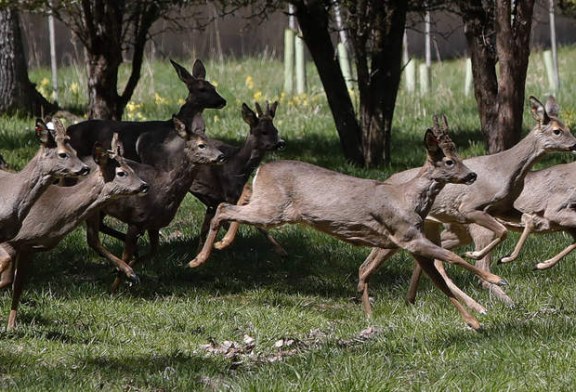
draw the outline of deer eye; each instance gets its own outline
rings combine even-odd
[[[62,159],[66,159],[68,158],[68,154],[65,152],[60,152],[59,154],[58,152],[58,157]]]
[[[198,148],[200,149],[204,149],[206,148],[206,144],[202,143],[200,143],[199,145],[198,143]]]
[[[445,162],[445,165],[448,167],[453,167],[455,163],[454,162],[453,160],[449,159],[448,158]]]
[[[117,176],[120,177],[125,177],[127,175],[125,171],[121,170],[118,170],[116,173]]]
[[[559,129],[554,129],[553,131],[554,135],[558,136],[559,135],[563,132]]]

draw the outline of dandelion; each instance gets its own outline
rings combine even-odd
[[[255,92],[253,96],[254,101],[258,102],[259,101],[261,100],[263,95],[261,91],[259,90]]]
[[[159,106],[164,105],[165,105],[169,104],[168,99],[161,96],[157,93],[155,93],[155,104]]]
[[[69,89],[71,93],[71,94],[76,95],[80,94],[79,93],[79,84],[77,82],[73,82],[70,86]]]
[[[247,88],[251,90],[252,89],[254,88],[254,81],[252,76],[250,75],[246,77],[245,84]]]
[[[142,104],[139,104],[132,101],[130,101],[126,106],[126,110],[128,119],[133,120],[139,119],[143,119],[143,115],[138,111],[142,108]]]
[[[214,87],[218,87],[218,82],[213,80],[212,79],[211,83]]]
[[[186,102],[183,98],[179,98],[177,102],[178,105],[182,105],[181,106],[185,104]]]
[[[214,123],[216,123],[220,121],[220,119],[218,115],[214,115],[213,120]]]

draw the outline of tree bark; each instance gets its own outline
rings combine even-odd
[[[20,26],[19,16],[16,10],[11,8],[0,8],[0,114],[11,114],[20,113],[26,115],[42,116],[51,114],[58,109],[57,105],[48,102],[35,88],[34,84],[29,80]]]
[[[404,32],[407,8],[407,2],[402,0],[378,1],[359,1],[354,5],[355,9],[346,17],[354,45],[360,102],[360,122],[362,126],[362,145],[366,167],[374,167],[382,163],[389,164],[391,160],[391,131],[395,106],[401,75],[402,41]]]
[[[481,129],[484,134],[488,153],[494,153],[510,148],[520,140],[522,129],[522,117],[525,104],[525,83],[530,51],[529,44],[534,0],[515,2],[513,8],[510,0],[499,0],[495,2],[485,2],[480,0],[460,1],[460,7],[472,63],[475,96],[480,115]],[[497,64],[500,76],[497,77]]]
[[[340,140],[341,147],[346,158],[355,164],[364,165],[361,142],[361,130],[355,115],[354,108],[347,89],[343,75],[335,55],[336,51],[332,43],[328,26],[328,9],[324,6],[324,2],[320,0],[312,0],[306,3],[294,0],[298,22],[302,31],[303,39],[307,46],[315,64],[327,96],[328,103],[332,113]]]

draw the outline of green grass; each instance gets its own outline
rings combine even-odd
[[[76,230],[53,251],[39,254],[19,311],[19,327],[12,333],[0,328],[0,390],[59,390],[153,391],[182,390],[324,391],[569,390],[575,383],[576,354],[575,255],[570,255],[553,270],[533,272],[533,265],[561,249],[572,240],[561,234],[531,237],[519,261],[511,264],[494,266],[493,270],[510,282],[507,292],[518,304],[510,309],[479,288],[475,278],[459,268],[448,269],[457,284],[489,309],[487,316],[478,316],[485,328],[479,334],[466,329],[452,305],[425,280],[414,307],[403,303],[413,260],[401,251],[372,277],[370,292],[375,298],[373,319],[366,320],[355,298],[357,268],[370,250],[353,247],[309,229],[290,226],[273,231],[290,255],[281,259],[255,230],[244,226],[236,243],[228,250],[215,252],[206,265],[192,271],[184,266],[194,256],[203,207],[188,195],[172,224],[164,230],[159,254],[153,261],[137,268],[142,284],[131,287],[124,286],[116,296],[107,293],[113,277],[111,266],[86,247],[83,229]],[[286,150],[273,155],[270,159],[300,159],[361,177],[384,178],[396,171],[421,165],[424,158],[422,138],[433,113],[445,113],[463,157],[484,153],[475,101],[463,94],[464,62],[456,61],[433,65],[434,87],[430,97],[423,98],[400,91],[393,133],[393,165],[373,170],[355,168],[345,162],[316,73],[309,64],[309,94],[295,98],[282,95],[281,63],[268,58],[221,64],[207,61],[208,77],[228,101],[226,109],[205,111],[209,135],[240,145],[248,129],[239,116],[242,101],[253,105],[254,98],[280,100],[275,123],[288,144]],[[186,92],[169,63],[147,63],[129,116],[138,119],[168,119]],[[0,118],[0,152],[18,170],[38,148],[32,134],[34,119]],[[565,121],[571,126],[576,118],[576,99],[569,88],[576,83],[576,48],[561,48],[560,66],[563,89],[557,96]],[[79,66],[60,70],[61,103],[78,111],[85,105],[85,78]],[[544,99],[547,82],[540,53],[533,53],[526,93]],[[0,322],[4,325],[10,304],[10,291],[0,292]],[[48,70],[34,70],[30,77],[47,91]],[[494,255],[500,257],[511,250],[517,235],[513,233]],[[556,154],[543,161],[541,166],[573,159],[568,155]],[[117,242],[106,238],[106,243],[117,255],[122,250]],[[369,326],[374,328],[367,338],[359,336]],[[243,342],[247,336],[255,339],[252,347]],[[533,124],[528,113],[525,118],[526,129]],[[180,60],[189,69],[192,60]]]

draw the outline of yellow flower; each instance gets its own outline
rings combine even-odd
[[[157,93],[155,93],[155,104],[160,106],[161,105],[167,105],[169,100],[161,96]]]
[[[220,119],[218,115],[214,115],[213,120],[214,124],[215,123],[220,121]]]
[[[254,101],[258,102],[259,101],[261,100],[263,94],[261,94],[263,93],[259,90],[255,92],[253,96]]]
[[[214,87],[218,87],[218,82],[213,80],[212,79],[211,83]]]
[[[179,98],[177,102],[179,106],[180,104],[181,106],[185,104],[186,103],[185,99],[181,98]]]
[[[77,95],[79,92],[79,86],[77,82],[73,82],[70,86],[69,88],[71,93],[74,95]]]
[[[40,86],[43,87],[47,87],[50,83],[49,79],[45,77],[46,78],[43,78],[40,82]]]
[[[253,77],[249,75],[249,76],[246,77],[245,84],[247,88],[251,90],[252,89],[254,88],[254,82]]]

